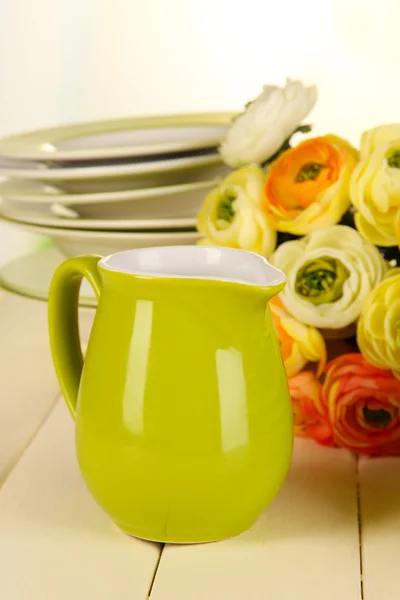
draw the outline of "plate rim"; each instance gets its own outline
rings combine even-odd
[[[146,235],[151,240],[161,235],[166,236],[179,236],[188,239],[202,235],[195,229],[191,230],[173,231],[168,230],[152,231],[109,231],[83,230],[67,228],[55,228],[37,225],[28,224],[8,218],[2,217],[2,221],[25,229],[31,233],[46,237],[64,237],[68,234],[71,238],[88,239],[97,240],[99,237],[109,239],[107,240],[129,239],[136,240],[138,237],[143,239]]]
[[[153,128],[167,126],[227,126],[238,115],[238,111],[217,111],[215,112],[205,112],[147,116],[127,117],[120,119],[111,119],[77,123],[40,129],[13,135],[0,139],[0,157],[7,159],[36,160],[47,161],[67,161],[145,156],[162,153],[196,150],[209,147],[218,146],[221,140],[214,137],[193,143],[172,142],[160,144],[145,144],[141,147],[121,146],[102,148],[59,150],[50,151],[51,144],[81,136],[109,133],[131,129]]]
[[[33,169],[15,168],[0,166],[0,174],[6,177],[24,180],[28,179],[38,181],[69,181],[101,179],[110,179],[127,177],[138,178],[149,175],[162,173],[166,174],[193,169],[222,165],[222,157],[217,153],[213,155],[197,156],[143,163],[134,163],[126,165],[108,165],[85,167],[51,168],[41,168]]]
[[[209,180],[139,189],[116,191],[84,193],[69,193],[55,187],[53,189],[55,193],[47,194],[27,194],[22,191],[7,191],[7,186],[12,186],[13,180],[4,181],[0,183],[0,196],[11,201],[22,201],[32,203],[46,203],[51,204],[55,203],[67,205],[107,203],[113,202],[142,200],[154,197],[168,197],[172,195],[205,190],[212,189],[220,183],[222,177],[217,177]],[[52,187],[47,184],[35,181],[34,184],[41,185],[45,188]],[[28,183],[25,179],[22,183]]]
[[[48,298],[49,290],[45,291],[41,288],[28,286],[17,283],[17,285],[11,281],[7,270],[12,268],[28,259],[39,258],[39,256],[45,260],[50,254],[59,255],[55,257],[54,268],[66,260],[66,259],[56,247],[32,250],[28,253],[14,258],[10,260],[0,267],[0,290],[4,290],[22,297],[47,302]],[[86,294],[81,293],[79,297],[79,307],[87,309],[92,309],[97,307],[97,300],[93,294],[93,297]],[[53,268],[51,273],[48,278],[50,283],[54,269]]]
[[[8,212],[4,206],[0,206],[0,219],[10,219],[17,223],[59,229],[87,230],[116,231],[129,231],[158,230],[162,232],[165,230],[193,230],[196,226],[196,217],[188,217],[144,219],[91,219],[85,218],[71,219],[67,219],[53,215],[28,215],[28,217],[23,217],[23,210],[18,216],[18,209],[13,216],[13,211]],[[68,224],[68,228],[64,226]]]

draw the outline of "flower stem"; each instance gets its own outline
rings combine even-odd
[[[291,148],[290,140],[295,133],[307,133],[311,131],[312,127],[311,125],[305,124],[306,125],[301,125],[297,127],[289,137],[285,140],[280,148],[270,157],[264,161],[261,165],[262,169],[266,167],[273,162],[282,154],[287,150]]]

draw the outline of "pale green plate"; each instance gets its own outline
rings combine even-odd
[[[55,248],[47,248],[16,259],[4,266],[0,271],[0,286],[7,290],[22,296],[39,300],[47,301],[50,284],[53,274],[56,269],[66,258]],[[80,298],[80,306],[95,307],[97,303],[94,293],[88,282],[84,280],[82,284]]]
[[[218,146],[235,114],[231,112],[189,114],[134,118],[84,123],[40,130],[10,137],[0,140],[0,159],[46,161],[70,161],[132,157],[167,154],[175,152],[189,152]]]
[[[167,160],[161,160],[139,163],[82,167],[76,166],[68,168],[17,168],[0,165],[0,174],[9,178],[34,180],[52,184],[68,192],[77,193],[105,192],[110,191],[127,190],[204,181],[226,174],[227,168],[223,165],[219,154],[203,155]]]

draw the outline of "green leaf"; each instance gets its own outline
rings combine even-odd
[[[312,130],[312,126],[308,124],[304,124],[306,125],[301,125],[296,129],[294,133],[300,132],[303,133],[308,133]]]

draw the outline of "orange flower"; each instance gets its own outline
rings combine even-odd
[[[301,437],[306,437],[314,439],[324,445],[332,445],[332,433],[329,425],[324,417],[318,410],[321,384],[312,371],[304,371],[289,379],[289,389],[292,402],[294,421],[294,435]]]
[[[348,142],[334,135],[321,137],[307,140],[283,153],[269,168],[265,189],[265,201],[266,209],[278,231],[291,233],[297,235],[304,235],[326,226],[338,223],[350,204],[348,192],[350,177],[358,158],[358,153]]]
[[[372,455],[379,455],[400,454],[400,383],[390,371],[377,368],[369,364],[359,353],[342,355],[330,362],[325,369],[326,376],[320,395],[320,404],[317,410],[324,412],[331,425],[334,441],[337,445],[356,452]]]
[[[308,362],[317,362],[317,375],[321,374],[324,368],[326,361],[326,348],[324,338],[318,330],[311,326],[306,325],[297,320],[288,313],[284,308],[279,298],[275,297],[270,302],[270,306],[275,327],[279,341],[287,375],[290,378],[303,369]]]

